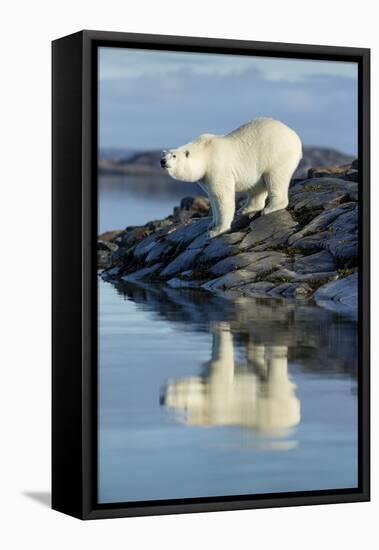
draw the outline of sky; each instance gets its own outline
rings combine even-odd
[[[184,144],[202,133],[224,134],[257,117],[267,116],[279,119],[298,132],[304,145],[331,147],[353,155],[357,155],[357,64],[344,62],[299,60],[289,59],[157,51],[102,47],[99,52],[99,148],[129,148],[137,150],[166,149]]]

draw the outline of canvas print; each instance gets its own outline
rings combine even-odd
[[[98,291],[98,504],[252,495],[275,495],[358,488],[358,183],[358,68],[356,63],[288,58],[197,53],[100,46],[98,50],[98,225],[97,229]]]

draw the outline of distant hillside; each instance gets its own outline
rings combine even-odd
[[[295,173],[294,177],[299,178],[306,176],[309,168],[335,166],[339,166],[347,164],[353,161],[354,157],[341,152],[334,149],[319,147],[305,146],[307,147],[303,147],[303,157]]]
[[[162,175],[163,173],[159,163],[161,156],[161,150],[154,150],[138,152],[133,152],[130,150],[121,151],[123,150],[112,151],[102,150],[100,156],[98,165],[100,174],[140,175],[145,176]],[[305,177],[309,168],[332,166],[347,164],[352,161],[354,157],[333,149],[328,148],[307,146],[303,148],[303,158],[297,170],[294,175],[295,179]]]

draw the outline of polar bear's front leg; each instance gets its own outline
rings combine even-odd
[[[234,185],[229,184],[225,185],[219,184],[216,189],[209,188],[207,190],[212,209],[213,220],[211,225],[208,230],[209,237],[213,238],[230,230],[235,211],[235,196]]]
[[[218,209],[216,203],[214,199],[214,195],[207,190],[207,192],[211,207],[212,218],[212,222],[210,223],[208,227],[208,232],[219,224],[219,214]]]

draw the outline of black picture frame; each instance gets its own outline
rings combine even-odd
[[[370,499],[370,367],[369,359],[370,277],[369,251],[370,241],[370,50],[361,48],[275,43],[234,40],[92,31],[86,30],[55,40],[52,44],[52,149],[53,211],[52,380],[52,508],[81,519],[89,519],[290,506],[366,501]],[[97,76],[96,51],[99,46],[112,46],[134,48],[310,59],[358,62],[359,161],[360,165],[359,200],[359,343],[358,410],[359,486],[355,489],[327,490],[304,492],[162,501],[152,501],[123,504],[97,504],[96,485],[97,471],[97,313],[96,248],[97,216]]]

